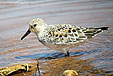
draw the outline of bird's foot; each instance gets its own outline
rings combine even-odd
[[[70,55],[68,51],[65,53],[65,57],[69,57]]]

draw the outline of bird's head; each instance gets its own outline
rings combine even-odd
[[[22,38],[20,39],[22,40],[29,34],[32,32],[36,34],[38,34],[44,27],[45,26],[48,24],[44,23],[44,21],[42,19],[38,18],[31,20],[31,22],[29,22],[29,28]]]

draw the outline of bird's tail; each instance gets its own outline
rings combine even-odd
[[[109,27],[101,27],[97,28],[89,28],[84,32],[87,37],[89,38],[93,37],[97,35],[105,30],[108,30]]]
[[[108,30],[109,27],[102,27],[98,28],[94,28],[96,29],[107,30]]]

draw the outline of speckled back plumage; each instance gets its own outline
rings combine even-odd
[[[72,44],[80,42],[92,37],[101,32],[103,31],[100,29],[93,28],[81,27],[75,25],[65,24],[58,24],[54,25],[49,25],[48,28],[43,31],[43,34],[40,35],[42,35],[40,39],[43,39],[39,41],[45,42],[49,42],[55,44]]]

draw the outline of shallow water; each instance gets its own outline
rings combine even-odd
[[[38,17],[44,19],[47,24],[60,24],[60,23],[80,25],[80,26],[95,27],[109,26],[110,28],[109,30],[102,33],[97,36],[89,41],[90,42],[81,45],[77,47],[70,50],[72,56],[79,56],[79,58],[83,60],[88,59],[92,59],[92,64],[96,67],[100,68],[104,68],[105,71],[113,71],[113,1],[111,0],[71,0],[67,1],[63,0],[45,0],[35,1],[35,0],[31,2],[31,0],[6,0],[4,1],[0,0],[0,62],[0,67],[4,67],[13,64],[28,62],[30,63],[34,61],[32,60],[38,58],[43,60],[49,58],[49,59],[53,59],[57,58],[64,57],[64,54],[50,49],[43,45],[39,42],[34,34],[29,35],[25,40],[21,41],[20,39],[24,33],[25,33],[28,28],[28,22],[34,18]]]

